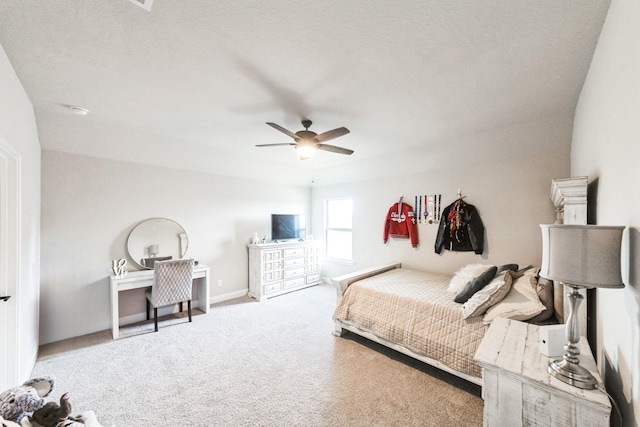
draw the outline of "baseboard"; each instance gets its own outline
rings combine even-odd
[[[248,289],[244,289],[244,290],[235,291],[228,293],[220,295],[211,296],[209,302],[210,300],[210,305],[213,304],[233,299],[242,297],[247,295],[248,293]]]

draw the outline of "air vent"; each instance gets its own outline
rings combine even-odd
[[[139,6],[148,11],[150,11],[154,0],[128,0],[131,2]]]

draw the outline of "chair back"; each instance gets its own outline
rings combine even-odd
[[[192,299],[193,271],[194,259],[180,259],[176,260],[160,261],[155,263],[153,285],[151,293],[151,304],[155,307],[172,304],[184,301],[188,301]]]

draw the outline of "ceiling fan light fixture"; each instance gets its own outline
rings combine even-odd
[[[312,125],[312,121],[306,119],[301,122],[306,129],[294,133],[275,123],[267,122],[266,124],[280,132],[294,139],[295,142],[287,143],[261,144],[257,144],[256,147],[293,146],[297,152],[301,160],[306,160],[313,156],[317,150],[325,151],[347,155],[351,155],[354,151],[342,147],[326,144],[326,142],[347,134],[351,132],[347,128],[343,127],[338,128],[318,134],[307,129]]]
[[[315,146],[305,145],[304,145],[300,143],[294,147],[299,156],[301,160],[306,160],[313,156],[315,154],[316,150]]]

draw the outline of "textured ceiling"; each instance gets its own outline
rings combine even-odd
[[[337,166],[360,167],[395,152],[410,150],[549,114],[573,114],[609,4],[609,0],[401,0],[390,2],[363,0],[284,1],[280,0],[155,0],[150,13],[126,0],[93,1],[81,0],[1,0],[0,5],[0,41],[35,108],[41,145],[45,149],[209,172],[308,183],[314,172]],[[352,133],[330,142],[356,151],[351,157],[321,151],[310,161],[299,161],[291,147],[255,148],[254,144],[288,142],[289,138],[264,124],[271,120],[293,131],[301,130],[300,119],[310,118],[317,133],[345,125]],[[92,111],[85,118],[70,114],[67,105],[80,105]]]

